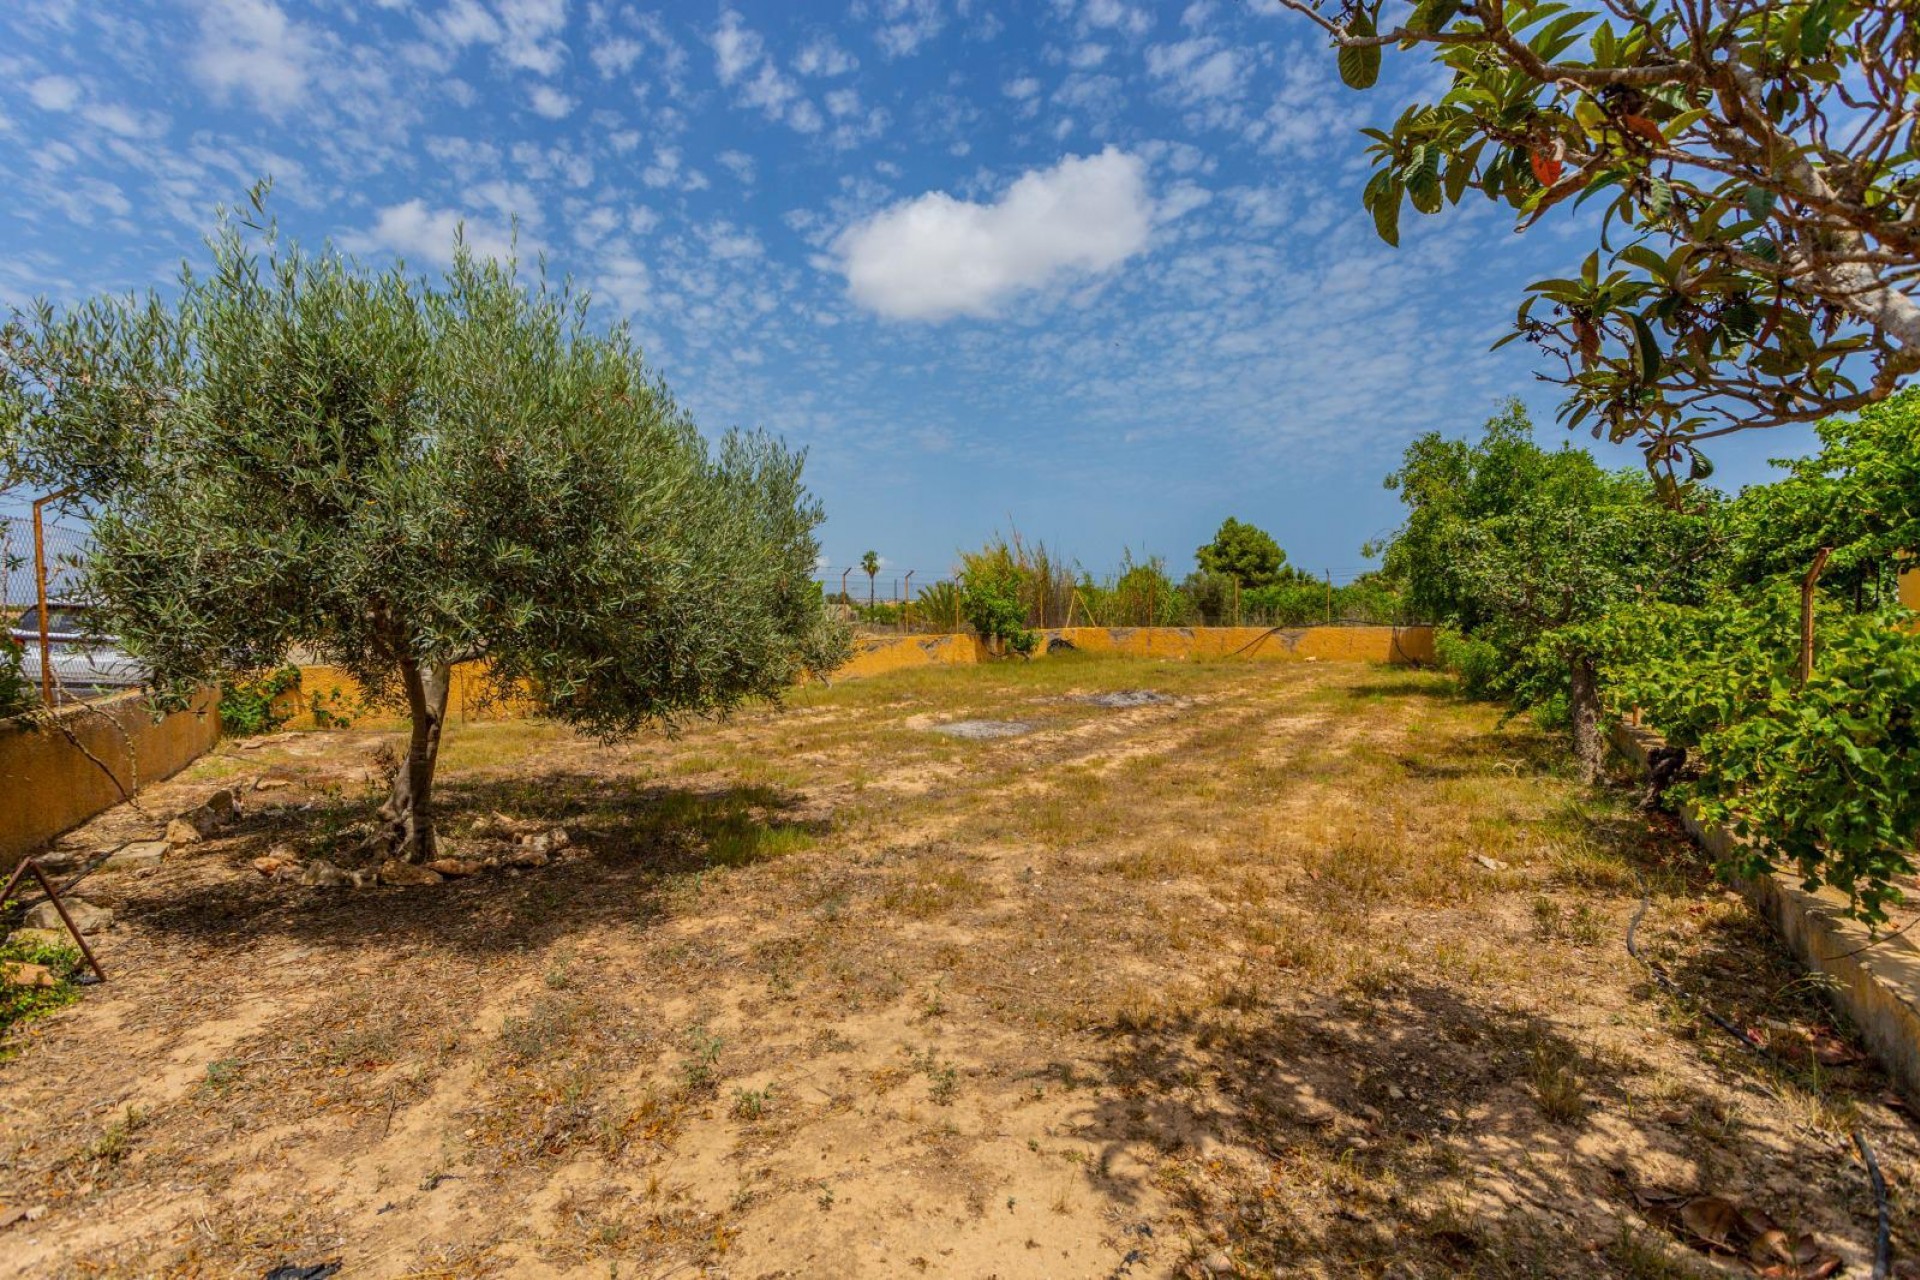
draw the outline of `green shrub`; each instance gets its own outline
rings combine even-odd
[[[78,950],[69,946],[8,941],[0,944],[0,970],[17,963],[43,965],[51,971],[56,980],[51,987],[34,987],[0,982],[0,1036],[14,1025],[71,1003],[78,999],[79,991],[73,979],[83,960]]]
[[[1827,605],[1817,617],[1817,661],[1803,688],[1798,683],[1798,592],[1784,583],[1751,604],[1726,598],[1703,608],[1651,605],[1621,610],[1584,630],[1582,640],[1596,656],[1606,701],[1617,715],[1638,709],[1647,724],[1690,753],[1700,775],[1673,788],[1672,796],[1747,841],[1733,869],[1749,875],[1778,867],[1794,868],[1809,889],[1827,884],[1848,895],[1853,914],[1873,924],[1886,920],[1884,904],[1900,897],[1899,882],[1913,874],[1916,837],[1920,837],[1920,640],[1902,610],[1854,616]]]
[[[1490,698],[1502,696],[1501,677],[1505,667],[1497,647],[1491,642],[1462,634],[1449,628],[1442,628],[1435,635],[1435,651],[1439,666],[1455,678],[1462,693],[1472,698]]]
[[[10,637],[0,633],[0,717],[20,714],[32,708],[36,702],[34,692],[23,671],[24,647]]]
[[[282,711],[276,706],[284,695],[300,689],[301,673],[297,666],[288,665],[256,676],[243,678],[222,684],[219,708],[222,732],[236,736],[250,736],[273,731],[292,717],[291,711]]]

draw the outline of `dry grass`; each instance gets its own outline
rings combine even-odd
[[[9,1230],[0,1275],[242,1274],[338,1254],[354,1275],[659,1274],[1193,1276],[1223,1256],[1238,1275],[1689,1275],[1707,1264],[1641,1214],[1636,1191],[1713,1189],[1798,1223],[1856,1262],[1862,1255],[1865,1181],[1841,1155],[1846,1127],[1867,1125],[1897,1186],[1920,1175],[1920,1148],[1876,1100],[1885,1083],[1866,1066],[1773,1073],[1720,1048],[1695,1011],[1656,996],[1618,943],[1642,881],[1656,894],[1642,937],[1661,961],[1740,1024],[1803,1028],[1829,1017],[1763,932],[1715,888],[1673,831],[1572,785],[1552,744],[1422,674],[1325,664],[1290,667],[1065,659],[925,672],[796,693],[784,709],[609,749],[533,721],[465,726],[448,736],[443,792],[454,822],[496,811],[567,824],[576,840],[567,862],[540,872],[412,890],[317,891],[259,881],[245,864],[275,840],[332,853],[374,802],[358,772],[383,734],[374,728],[227,750],[157,791],[155,805],[272,769],[298,785],[255,797],[241,830],[153,873],[96,882],[127,923],[104,941],[112,983],[32,1030],[0,1079],[0,1204],[47,1204],[45,1216]],[[1022,720],[1033,732],[997,742],[956,741],[928,730],[957,719]],[[1110,711],[1077,696],[1145,686],[1173,701]]]

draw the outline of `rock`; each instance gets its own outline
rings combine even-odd
[[[0,985],[31,988],[45,988],[54,986],[56,981],[50,969],[44,965],[22,962],[0,963]]]
[[[253,789],[257,791],[272,791],[285,789],[293,785],[291,780],[283,777],[264,776],[255,781]]]
[[[1209,1273],[1213,1275],[1231,1275],[1235,1269],[1232,1261],[1226,1253],[1216,1251],[1203,1260],[1202,1267]]]
[[[463,878],[480,874],[485,868],[481,862],[475,860],[452,857],[444,857],[425,863],[427,868],[444,877],[451,878]]]
[[[66,949],[74,949],[74,941],[64,927],[54,929],[34,928],[23,928],[15,930],[8,936],[8,943],[22,947],[56,947]]]
[[[325,887],[359,887],[360,877],[344,871],[333,864],[321,859],[314,859],[305,863],[301,871],[301,883],[308,886]]]
[[[409,863],[396,859],[389,859],[382,863],[379,872],[379,880],[385,884],[399,886],[429,885],[441,883],[443,878],[439,873],[425,866]]]
[[[213,793],[200,807],[218,823],[230,822],[237,814],[237,800],[232,790],[224,788]]]
[[[1476,855],[1475,861],[1484,868],[1491,871],[1497,871],[1507,869],[1508,864],[1504,862],[1485,855]]]
[[[559,849],[567,847],[571,844],[571,836],[564,827],[556,826],[544,833],[552,849]]]
[[[299,855],[290,845],[278,844],[269,850],[269,854],[251,861],[251,866],[262,875],[270,879],[292,878],[302,871]]]
[[[115,851],[103,864],[103,868],[119,870],[145,868],[159,865],[171,847],[166,840],[132,842]]]
[[[186,816],[174,819],[169,823],[165,836],[165,842],[174,847],[182,847],[198,843],[204,840],[207,833],[202,831],[199,825]]]
[[[92,857],[108,851],[104,849],[90,851],[71,846],[51,849],[33,856],[36,863],[45,871],[58,875],[63,875],[77,869]]]
[[[112,927],[114,918],[112,911],[78,898],[66,898],[63,902],[74,925],[83,935],[96,934]],[[28,910],[23,921],[26,927],[34,929],[56,930],[65,933],[59,913],[52,901],[43,901]]]
[[[1403,1101],[1406,1096],[1405,1090],[1396,1085],[1389,1085],[1387,1089],[1388,1097],[1393,1101]]]
[[[529,844],[517,847],[504,856],[503,862],[506,866],[524,868],[539,868],[547,865],[548,855],[545,848]]]

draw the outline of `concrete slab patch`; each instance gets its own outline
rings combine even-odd
[[[1127,709],[1174,702],[1172,696],[1149,690],[1129,690],[1076,696],[1075,700],[1089,705],[1114,709]]]
[[[973,740],[990,740],[1019,736],[1033,731],[1035,726],[1029,723],[1013,721],[969,720],[952,722],[932,727],[932,731],[947,736]]]

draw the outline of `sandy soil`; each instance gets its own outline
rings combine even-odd
[[[241,791],[243,820],[153,869],[95,874],[80,892],[120,917],[97,941],[111,980],[70,1009],[17,1030],[0,1074],[0,1205],[38,1211],[0,1232],[0,1276],[259,1276],[275,1265],[341,1259],[344,1276],[1001,1277],[1604,1275],[1774,1274],[1867,1273],[1874,1202],[1848,1134],[1865,1131],[1893,1185],[1896,1253],[1912,1250],[1920,1148],[1906,1114],[1759,924],[1711,880],[1667,822],[1573,785],[1550,742],[1422,674],[1354,667],[1067,660],[899,675],[796,695],[789,706],[611,748],[528,722],[461,726],[449,739],[441,793],[459,851],[486,854],[468,822],[491,813],[567,828],[574,841],[555,864],[426,886],[322,889],[262,878],[248,864],[275,845],[342,861],[376,796],[380,726],[235,743],[67,840],[82,851],[143,836],[222,786]],[[1620,941],[1645,884],[1653,895],[1641,939],[1684,986],[1796,1064],[1758,1061],[1650,983]],[[971,741],[935,731],[965,721],[1019,722],[1020,737]]]

